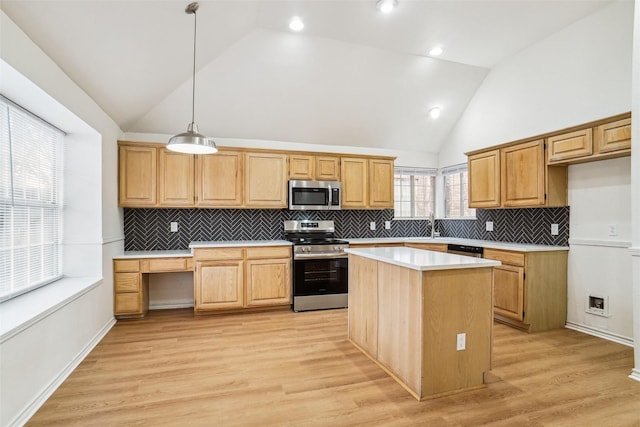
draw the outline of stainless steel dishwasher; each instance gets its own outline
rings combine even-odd
[[[484,249],[483,247],[472,246],[466,245],[452,244],[448,244],[447,252],[453,254],[482,258]]]

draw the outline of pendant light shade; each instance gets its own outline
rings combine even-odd
[[[189,4],[185,10],[186,14],[194,14],[193,72],[192,79],[192,119],[188,127],[186,132],[173,136],[169,141],[167,145],[167,149],[177,152],[191,154],[212,154],[218,152],[215,142],[210,138],[199,133],[198,128],[195,122],[195,77],[196,55],[196,39],[197,25],[196,12],[199,6],[197,2]]]

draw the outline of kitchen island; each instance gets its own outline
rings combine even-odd
[[[484,374],[491,368],[491,343],[493,312],[492,268],[501,264],[497,261],[403,247],[381,247],[375,248],[349,249],[349,283],[348,334],[349,340],[419,400],[484,386]]]

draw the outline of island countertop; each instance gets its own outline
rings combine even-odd
[[[412,269],[421,271],[472,268],[493,267],[501,265],[501,262],[493,260],[432,251],[423,250],[406,247],[379,247],[375,248],[354,248],[344,249],[347,253]]]

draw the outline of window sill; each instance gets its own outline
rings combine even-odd
[[[87,277],[71,278],[65,277],[55,282],[0,303],[0,344],[85,294],[102,283],[102,278],[96,277]]]

